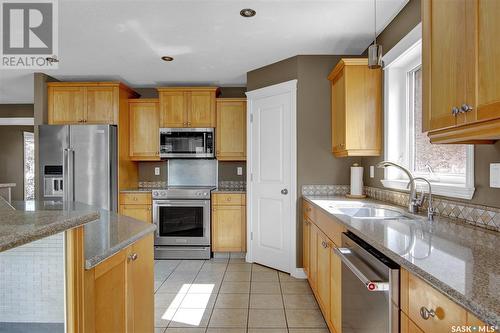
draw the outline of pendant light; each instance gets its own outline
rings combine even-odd
[[[377,69],[382,67],[382,46],[378,44],[376,38],[377,38],[376,21],[376,0],[374,0],[374,43],[368,47],[368,67],[371,69]]]

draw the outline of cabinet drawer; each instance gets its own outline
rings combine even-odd
[[[131,204],[152,204],[151,193],[147,192],[142,193],[136,192],[137,193],[131,192],[127,192],[129,193],[120,193],[120,203],[121,205],[126,204],[130,205]]]
[[[236,193],[214,193],[212,197],[213,203],[213,205],[231,205],[238,206],[245,205],[245,196],[244,194]]]
[[[303,200],[303,212],[304,216],[308,218],[310,220],[315,221],[315,215],[316,211],[312,204],[305,200]]]
[[[408,280],[408,317],[425,332],[451,332],[451,326],[466,325],[466,311],[458,305],[420,279],[409,273]],[[436,312],[434,316],[428,316],[428,319],[420,312],[425,309]]]

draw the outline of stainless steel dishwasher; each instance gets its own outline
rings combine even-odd
[[[399,266],[351,232],[342,234],[342,248],[334,248],[334,253],[339,256],[342,262],[341,284],[342,298],[342,333],[399,333]]]

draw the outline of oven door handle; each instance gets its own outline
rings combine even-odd
[[[348,248],[335,248],[334,246],[333,251],[341,260],[347,267],[366,287],[370,291],[374,292],[381,291],[385,291],[389,290],[389,281],[385,281],[381,280],[377,273],[375,272]]]

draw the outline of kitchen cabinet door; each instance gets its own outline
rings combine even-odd
[[[127,314],[127,250],[125,249],[106,260],[94,268],[89,274],[93,274],[93,285],[91,289],[85,291],[91,293],[90,297],[94,306],[90,306],[93,312],[92,314],[86,314],[94,319],[95,332],[126,332]]]
[[[457,326],[466,325],[466,311],[447,297],[439,292],[422,280],[411,274],[408,275],[408,317],[425,332],[446,332],[451,331],[451,326]],[[426,318],[422,317],[422,309],[435,310],[435,316]],[[405,292],[403,289],[401,292]]]
[[[318,229],[312,222],[310,225],[309,256],[309,282],[313,290],[316,290],[317,286],[317,269],[318,260],[317,249]]]
[[[331,248],[330,261],[330,324],[335,330],[336,333],[342,333],[342,295],[341,290],[342,282],[341,277],[342,267],[342,263],[340,257],[335,254]],[[332,248],[336,245],[332,244]]]
[[[478,49],[477,52],[477,76],[473,71],[471,77],[467,79],[472,81],[477,80],[476,84],[470,84],[467,89],[468,93],[467,102],[473,105],[472,113],[477,110],[476,116],[478,121],[500,118],[500,43],[497,42],[500,35],[500,21],[497,16],[500,12],[500,1],[494,0],[467,1],[467,11],[473,19],[477,18],[477,24],[472,25],[468,25],[469,30],[467,33],[468,40],[467,45],[477,45]],[[469,66],[476,64],[474,58],[469,62]],[[477,85],[477,101],[475,101],[476,86]],[[467,121],[470,119],[474,122],[475,118],[469,117]],[[476,55],[476,53],[472,53],[471,56]]]
[[[211,91],[203,91],[193,90],[188,92],[188,120],[188,127],[201,128],[205,128],[216,127],[216,115],[215,108],[216,104],[215,97],[215,90]]]
[[[86,105],[85,122],[91,124],[118,124],[118,93],[119,87],[99,86],[89,86],[85,88],[86,90]]]
[[[80,124],[84,122],[86,105],[85,94],[85,88],[76,86],[55,86],[53,87],[49,86],[48,91],[48,124]]]
[[[217,99],[217,109],[216,116],[217,120],[216,141],[216,156],[218,160],[233,161],[241,161],[246,160],[246,98],[232,98],[230,99]]]
[[[470,22],[463,19],[466,12],[466,0],[455,1],[423,0],[422,5],[423,37],[423,84],[424,98],[423,111],[429,115],[429,130],[442,129],[464,123],[465,117],[455,115],[452,110],[455,107],[459,108],[466,100],[467,78],[467,54],[465,45],[466,27]]]
[[[130,128],[130,157],[134,160],[160,160],[159,151],[159,115],[158,100],[138,100],[129,100]]]
[[[425,333],[421,329],[406,316],[404,312],[400,312],[401,329],[401,333]]]
[[[165,128],[172,128],[187,127],[188,118],[187,113],[188,112],[187,105],[188,104],[187,97],[187,93],[182,90],[174,90],[170,91],[159,91],[160,117],[160,127]]]
[[[317,236],[317,287],[316,287],[318,299],[324,316],[326,321],[329,321],[330,317],[330,282],[331,278],[330,265],[331,243],[329,239],[325,235],[322,231],[318,231]]]
[[[120,212],[119,210],[120,215],[122,215],[134,218],[148,223],[152,223],[151,206],[152,205],[147,205],[140,204],[136,205],[120,205]]]
[[[346,138],[346,118],[345,111],[346,113],[345,98],[345,76],[342,72],[332,83],[331,105],[332,109],[332,116],[331,120],[332,122],[331,126],[332,130],[332,152],[338,154],[345,150]]]
[[[303,240],[303,268],[306,275],[309,279],[309,268],[310,262],[309,264],[310,256],[310,243],[309,245],[310,237],[310,232],[311,224],[305,217],[302,224],[303,226],[303,236],[302,234]]]
[[[242,252],[246,251],[246,234],[245,211],[245,206],[220,205],[212,206],[212,251],[217,252]]]
[[[154,246],[152,233],[133,244],[128,258],[129,290],[129,303],[131,304],[127,322],[131,328],[130,332],[138,333],[154,331],[154,259],[153,252]]]
[[[332,151],[335,157],[360,156],[379,156],[381,152],[382,131],[381,126],[381,114],[382,110],[381,95],[381,69],[368,69],[368,62],[366,58],[342,58],[327,78],[331,81],[331,91]]]

